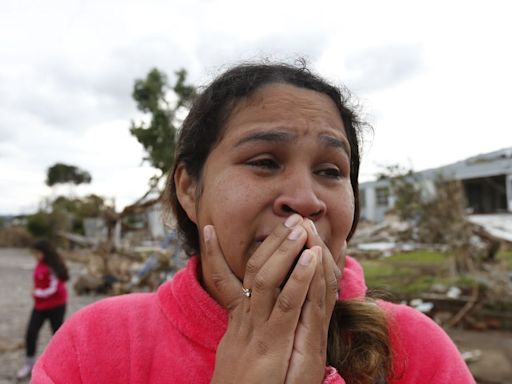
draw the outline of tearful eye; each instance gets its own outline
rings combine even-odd
[[[325,168],[318,171],[317,172],[318,175],[327,177],[332,178],[338,179],[342,177],[343,175],[339,168],[335,167],[328,167],[330,168]]]
[[[278,164],[274,159],[268,158],[256,158],[258,159],[251,160],[246,162],[247,165],[254,167],[265,169],[272,169],[270,170],[276,169],[280,166]]]

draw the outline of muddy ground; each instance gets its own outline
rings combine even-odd
[[[32,300],[30,294],[32,282],[31,275],[35,262],[27,250],[13,249],[0,249],[0,384],[15,383],[15,372],[23,361],[24,351],[24,336],[26,325],[32,306]],[[481,357],[475,362],[469,364],[471,370],[481,384],[512,384],[512,333],[506,332],[477,332],[461,330],[454,330],[449,333],[462,351],[473,351],[477,349],[481,352]],[[84,306],[102,298],[98,296],[76,296],[71,288],[69,297],[67,316]],[[43,350],[51,336],[49,325],[47,323],[41,332],[38,347],[38,354]],[[82,267],[77,264],[69,263],[71,274],[71,284],[77,276]]]

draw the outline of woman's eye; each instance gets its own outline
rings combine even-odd
[[[317,172],[318,175],[327,177],[332,178],[338,179],[342,177],[343,175],[341,171],[336,167],[328,167],[330,168],[325,168],[318,171]]]
[[[270,158],[259,158],[261,159],[256,159],[246,162],[247,165],[260,168],[274,170],[272,169],[276,169],[279,167],[278,163],[274,160]]]

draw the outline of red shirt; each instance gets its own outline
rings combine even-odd
[[[35,308],[38,310],[45,310],[54,308],[65,304],[67,300],[67,292],[65,282],[59,279],[53,270],[43,261],[39,261],[34,270],[33,277],[34,283],[33,296],[35,303]]]

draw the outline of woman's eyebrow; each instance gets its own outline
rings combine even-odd
[[[328,135],[323,134],[319,137],[321,142],[323,142],[326,146],[331,147],[338,149],[342,149],[347,155],[350,159],[350,147],[347,141]]]
[[[268,131],[263,131],[252,133],[240,139],[235,145],[235,147],[239,146],[248,142],[258,141],[273,142],[291,142],[296,138],[296,134],[285,131],[272,130]]]
[[[290,142],[296,139],[297,135],[291,132],[278,130],[271,130],[267,131],[260,131],[252,133],[240,139],[234,146],[237,147],[246,143],[258,141],[271,142]],[[318,137],[325,146],[343,150],[350,159],[350,147],[347,141],[330,135],[323,134]]]

